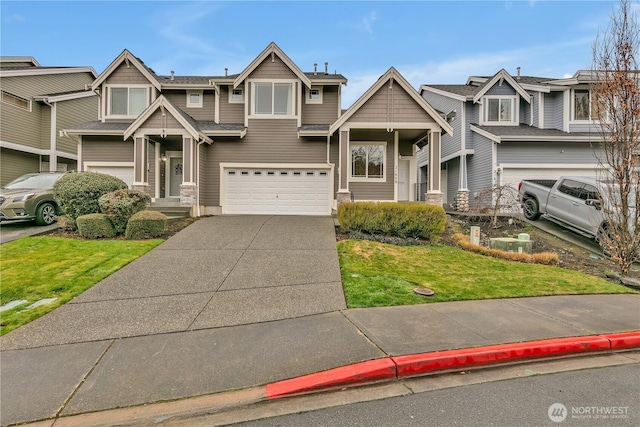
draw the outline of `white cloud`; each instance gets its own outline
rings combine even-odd
[[[375,11],[371,11],[360,20],[355,26],[356,30],[370,34],[373,34],[373,25],[377,18],[377,14]]]
[[[12,14],[12,15],[4,17],[3,21],[6,23],[15,22],[22,22],[26,19],[21,15],[16,14]]]

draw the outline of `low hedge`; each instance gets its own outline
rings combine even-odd
[[[559,265],[559,258],[556,253],[546,252],[530,254],[514,252],[508,252],[500,250],[487,248],[483,246],[474,244],[470,242],[469,236],[457,233],[453,236],[454,239],[462,249],[487,256],[525,263],[533,263],[547,265]]]
[[[151,199],[147,193],[139,191],[127,189],[121,189],[102,195],[98,200],[98,204],[102,213],[106,214],[112,223],[115,229],[117,234],[123,234],[126,230],[127,222],[134,214],[143,210],[149,206]]]
[[[147,239],[161,236],[165,229],[168,217],[160,212],[144,210],[134,214],[129,220],[126,227],[125,236],[128,239]]]
[[[115,237],[116,232],[108,217],[104,214],[95,213],[80,216],[76,219],[76,223],[79,235],[88,239],[107,238]]]
[[[395,236],[403,238],[417,238],[432,241],[436,241],[445,230],[446,216],[444,209],[438,206],[421,203],[398,203],[386,202],[382,203],[368,202],[343,203],[338,209],[338,217],[341,232],[345,233],[354,232],[382,235]]]

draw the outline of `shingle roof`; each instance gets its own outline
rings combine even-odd
[[[544,137],[553,140],[554,137],[558,138],[577,137],[581,138],[594,135],[588,132],[572,132],[570,133],[555,129],[543,129],[523,124],[516,126],[481,126],[477,124],[471,124],[474,126],[484,131],[507,140],[510,137]]]
[[[425,86],[447,92],[472,98],[480,89],[480,87],[476,86],[460,84],[436,84],[434,85],[423,85]]]
[[[131,122],[106,122],[104,123],[100,121],[90,121],[75,126],[71,129],[74,130],[101,131],[123,131],[127,129],[131,124]]]
[[[329,131],[330,125],[331,124],[307,124],[299,127],[298,130],[303,131]]]
[[[241,131],[245,129],[244,124],[219,124],[212,121],[197,121],[197,125],[202,132],[221,131]]]

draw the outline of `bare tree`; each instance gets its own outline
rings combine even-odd
[[[601,165],[601,210],[605,224],[598,236],[598,240],[604,251],[616,261],[621,274],[626,274],[637,256],[640,246],[640,211],[636,195],[639,188],[640,178],[638,159],[640,154],[640,92],[638,62],[640,31],[632,3],[626,0],[622,0],[612,16],[608,28],[597,37],[593,45],[593,81],[591,85],[591,117],[599,123],[601,131],[601,147],[599,158]]]
[[[486,188],[478,193],[476,197],[476,206],[482,206],[484,211],[490,213],[490,226],[497,229],[500,225],[498,219],[500,214],[505,214],[515,216],[519,216],[521,212],[518,194],[518,191],[512,186],[508,184],[502,184]]]

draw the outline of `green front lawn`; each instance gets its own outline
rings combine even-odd
[[[0,336],[41,316],[72,299],[111,274],[160,244],[164,240],[82,240],[54,237],[28,237],[0,245],[0,301],[2,305],[15,300],[27,300],[29,303],[1,313]],[[53,303],[27,311],[20,312],[28,305],[43,298],[59,298]]]
[[[445,245],[417,246],[398,246],[358,240],[347,240],[337,243],[344,287],[348,308],[419,304],[427,302],[434,302],[549,295],[631,293],[635,291],[597,277],[566,269],[536,264],[528,264],[487,257]],[[434,290],[437,295],[430,297],[417,295],[412,291],[419,286]]]

